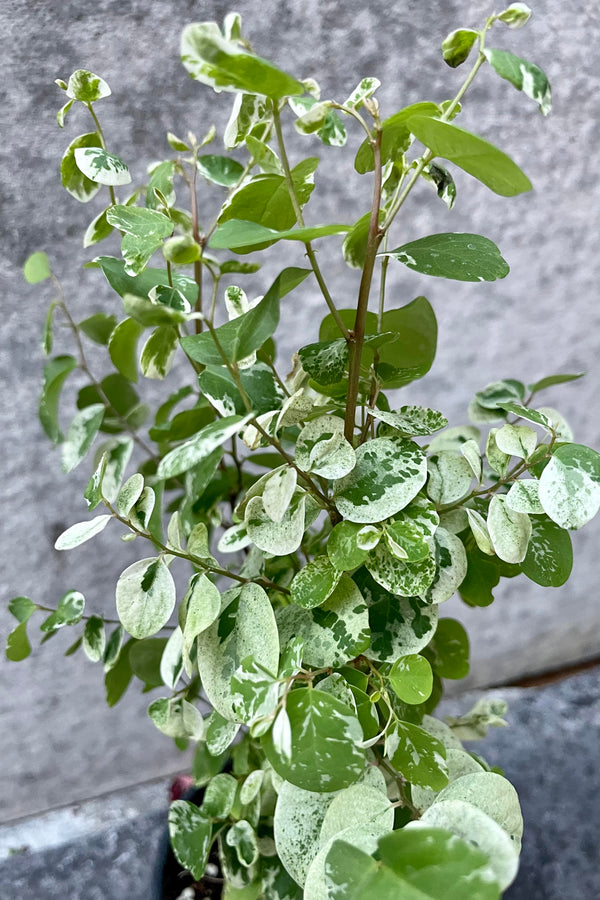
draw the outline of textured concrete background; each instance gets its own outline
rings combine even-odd
[[[229,7],[221,2],[81,0],[59,3],[18,1],[0,6],[0,32],[5,39],[1,88],[3,241],[0,270],[3,316],[1,370],[3,581],[7,599],[20,592],[51,606],[69,586],[84,591],[90,609],[114,615],[114,583],[121,569],[140,555],[140,548],[120,545],[113,532],[67,555],[52,550],[55,535],[86,514],[81,494],[87,479],[85,464],[66,479],[35,418],[41,365],[38,336],[51,293],[22,284],[19,267],[30,252],[47,249],[77,318],[97,310],[102,297],[120,309],[98,273],[80,268],[95,252],[81,250],[82,231],[101,208],[101,198],[82,206],[63,192],[56,172],[64,148],[77,135],[92,128],[82,109],[72,114],[63,133],[53,119],[63,97],[52,81],[84,66],[108,79],[114,95],[97,106],[111,149],[132,164],[134,181],[143,182],[146,164],[168,154],[165,131],[203,133],[213,121],[223,126],[231,100],[189,80],[178,59],[179,31],[188,21],[221,18]],[[391,268],[389,303],[399,305],[424,292],[434,304],[440,325],[439,356],[430,376],[407,389],[402,402],[424,402],[443,410],[455,425],[466,420],[466,406],[474,391],[500,376],[532,380],[556,371],[589,371],[586,380],[547,392],[542,401],[563,410],[581,441],[600,447],[598,404],[600,324],[598,230],[600,187],[593,165],[599,138],[600,18],[591,0],[570,13],[556,0],[536,3],[534,20],[522,31],[495,30],[489,45],[509,48],[544,67],[554,86],[555,109],[545,121],[533,103],[488,71],[482,71],[469,95],[461,125],[477,130],[511,154],[533,179],[535,193],[510,200],[496,196],[459,171],[455,173],[460,197],[450,214],[425,185],[414,197],[396,231],[398,244],[435,231],[478,231],[497,242],[513,269],[508,279],[494,284],[471,285],[432,279]],[[62,633],[20,665],[0,662],[0,818],[8,819],[72,802],[180,768],[181,758],[143,715],[149,698],[133,694],[111,711],[104,706],[101,673],[83,658],[61,659],[70,637]],[[264,0],[259,6],[244,0],[237,5],[255,49],[302,77],[316,75],[326,96],[343,99],[361,76],[377,75],[383,83],[379,96],[384,116],[415,100],[452,97],[464,75],[444,67],[437,47],[447,32],[455,27],[477,25],[491,9],[487,2],[369,2]],[[493,683],[598,654],[599,615],[594,562],[600,527],[596,522],[575,538],[575,572],[570,586],[546,592],[523,579],[504,586],[491,609],[469,610],[452,600],[443,610],[467,622],[474,646],[471,686]],[[290,132],[291,158],[321,153],[316,195],[307,209],[307,221],[353,221],[367,209],[370,182],[352,172],[353,152],[330,149]],[[280,363],[283,370],[300,334],[305,343],[315,338],[322,311],[319,298],[301,289],[284,306]],[[352,305],[358,278],[337,255],[329,259],[323,243],[322,264],[338,305]],[[248,292],[260,294],[276,271],[280,249],[274,248]],[[2,604],[0,630],[10,626]],[[106,243],[100,252],[117,252]]]

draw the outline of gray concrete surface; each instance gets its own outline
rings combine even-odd
[[[520,870],[515,883],[504,895],[507,900],[595,900],[600,894],[600,853],[597,840],[599,827],[597,751],[600,734],[600,669],[595,669],[542,688],[504,689],[489,694],[507,699],[509,728],[492,728],[483,742],[472,742],[469,748],[484,755],[491,764],[501,766],[518,791],[526,824]],[[0,829],[0,897],[4,900],[60,900],[150,900],[154,867],[165,821],[164,784],[141,787],[66,811]],[[446,702],[439,713],[458,715],[466,712],[481,694],[474,692]],[[64,840],[58,843],[54,837],[59,817],[63,823]],[[5,849],[11,846],[19,852],[5,860]],[[84,824],[72,824],[78,817]]]
[[[35,419],[41,365],[37,337],[51,295],[48,288],[27,288],[20,279],[20,266],[30,251],[47,249],[78,317],[98,309],[102,298],[120,309],[95,272],[80,269],[95,252],[80,250],[83,229],[100,208],[100,199],[84,206],[65,195],[58,182],[57,167],[66,143],[91,126],[80,110],[60,133],[53,117],[63,98],[52,80],[82,65],[106,77],[115,95],[98,106],[111,149],[132,162],[134,180],[143,181],[146,164],[168,153],[164,131],[202,130],[227,118],[230,100],[190,81],[177,59],[180,28],[193,19],[222,18],[225,3],[89,0],[57,4],[19,1],[0,7],[0,30],[5,40],[1,78],[3,247],[0,260],[2,320],[1,377],[3,596],[25,593],[51,606],[69,586],[84,590],[90,609],[112,615],[115,577],[140,552],[105,535],[67,555],[52,551],[55,535],[85,514],[81,493],[88,477],[84,465],[65,479]],[[389,301],[399,305],[421,292],[429,295],[440,321],[439,357],[429,377],[408,389],[402,402],[429,403],[460,423],[473,392],[494,378],[509,376],[532,380],[554,371],[589,370],[584,381],[548,392],[543,401],[563,410],[581,441],[600,447],[598,411],[600,255],[597,251],[600,190],[592,160],[598,142],[600,17],[590,1],[569,13],[555,0],[537,3],[534,20],[520,32],[499,31],[489,43],[510,48],[543,66],[554,85],[555,110],[543,121],[532,103],[485,70],[469,95],[462,124],[484,134],[514,156],[532,178],[536,192],[511,200],[497,197],[458,171],[459,200],[451,214],[423,188],[397,229],[398,243],[438,230],[477,231],[497,241],[513,270],[507,280],[490,285],[465,285],[393,271]],[[144,717],[147,697],[128,697],[112,712],[104,708],[100,673],[82,658],[61,659],[69,637],[62,634],[22,664],[0,663],[1,819],[25,815],[167,773],[181,765],[178,755]],[[416,99],[441,99],[453,95],[463,75],[442,64],[437,45],[451,28],[478,24],[491,9],[487,2],[369,3],[311,0],[301,5],[277,0],[257,4],[238,2],[254,47],[295,73],[318,76],[325,96],[344,97],[362,75],[375,74],[384,82],[379,97],[385,115]],[[571,586],[545,593],[523,580],[505,585],[491,609],[467,610],[451,600],[445,611],[467,622],[473,643],[473,687],[597,655],[599,617],[594,553],[600,530],[597,522],[576,537],[576,567]],[[366,208],[371,185],[351,172],[352,152],[323,149],[316,197],[307,210],[307,221],[354,221]],[[317,297],[301,290],[285,306],[282,327],[282,370],[299,334],[314,340],[320,315]],[[339,258],[328,259],[323,245],[322,264],[340,306],[355,296],[358,277]],[[248,291],[261,293],[277,269],[279,250],[272,251]],[[291,134],[292,159],[322,151],[312,140]],[[0,631],[10,627],[3,603]]]

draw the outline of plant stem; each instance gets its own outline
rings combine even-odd
[[[278,106],[274,102],[273,107],[274,124],[279,151],[290,198],[296,217],[297,224],[302,228],[305,224],[301,208],[298,200],[284,143]],[[332,316],[338,328],[346,341],[350,340],[351,336],[338,311],[328,289],[316,258],[311,242],[307,241],[304,245],[318,284]]]
[[[101,125],[94,110],[91,102],[86,104],[94,122],[102,147],[106,152],[106,143]],[[112,206],[116,205],[116,197],[113,185],[109,185],[109,192]]]
[[[357,402],[359,389],[360,369],[370,291],[377,251],[384,234],[379,225],[379,215],[381,199],[382,177],[381,150],[381,129],[378,127],[373,144],[375,171],[373,198],[365,257],[360,284],[352,341],[349,345],[350,356],[349,365],[349,378],[346,405],[344,434],[349,443],[353,443]]]
[[[196,186],[197,182],[197,148],[194,148],[193,159],[193,169],[190,184],[190,195],[193,238],[203,251],[206,240],[201,238],[199,231],[198,211]],[[201,258],[194,262],[194,278],[198,287],[198,291],[195,306],[195,312],[202,313],[202,263]],[[195,331],[197,334],[202,332],[202,318],[195,319]]]

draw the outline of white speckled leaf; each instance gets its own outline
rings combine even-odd
[[[532,530],[531,521],[526,514],[513,511],[507,504],[505,498],[495,495],[490,502],[487,521],[489,534],[498,557],[508,563],[520,563],[524,560]]]
[[[438,453],[441,451],[448,451],[459,452],[462,445],[469,440],[473,440],[478,443],[481,435],[480,430],[474,426],[464,425],[466,426],[454,426],[446,429],[429,443],[429,449],[430,453]]]
[[[219,540],[217,548],[220,553],[233,553],[243,549],[252,543],[247,533],[246,524],[243,522],[234,525],[224,531]]]
[[[390,549],[386,540],[380,542],[367,558],[365,564],[375,581],[391,593],[410,597],[423,594],[435,578],[436,570],[436,563],[431,551],[427,558],[417,562],[402,562]]]
[[[507,473],[510,460],[510,456],[499,449],[496,442],[496,435],[499,429],[495,428],[491,428],[486,442],[486,456],[488,464],[493,471],[502,477]]]
[[[505,830],[513,843],[516,853],[520,852],[523,829],[523,820],[517,792],[511,783],[505,777],[493,772],[480,771],[473,773],[466,773],[455,780],[440,792],[436,801],[459,800],[470,803],[488,815]]]
[[[74,151],[74,156],[77,167],[85,176],[95,183],[114,186],[125,185],[131,183],[131,175],[125,162],[117,156],[110,154],[101,147],[79,147]]]
[[[214,709],[206,721],[206,744],[209,754],[215,756],[219,756],[226,751],[228,747],[232,744],[239,730],[240,726],[238,723],[232,722],[221,715]]]
[[[213,823],[203,816],[199,808],[189,801],[177,800],[171,804],[168,817],[170,838],[174,853],[180,864],[191,872],[194,879],[200,880],[203,876],[212,842]]]
[[[344,573],[338,584],[327,600],[322,606],[308,610],[300,610],[296,605],[278,609],[277,620],[282,645],[286,645],[293,636],[300,635],[304,640],[303,658],[304,662],[315,667],[329,666],[336,667],[344,664],[362,653],[369,645],[370,637],[368,609],[360,591],[352,579]]]
[[[427,462],[428,473],[427,492],[429,497],[439,506],[454,504],[462,499],[469,493],[473,479],[473,470],[467,459],[450,451],[442,451],[430,457]]]
[[[56,550],[65,550],[72,549],[89,540],[104,530],[104,529],[112,517],[110,514],[102,514],[92,519],[77,523],[71,526],[62,533],[57,539],[54,546]]]
[[[426,537],[433,537],[440,522],[440,518],[433,502],[423,496],[417,496],[410,504],[400,511],[394,517],[394,521],[411,523],[417,526]]]
[[[364,784],[354,784],[339,792],[333,799],[325,814],[320,833],[320,846],[322,847],[338,834],[348,828],[374,823],[382,829],[382,834],[392,830],[394,822],[394,811],[387,796],[377,789]]]
[[[529,542],[527,554],[522,565],[523,573],[537,584],[546,587],[552,586],[557,587],[565,583],[571,574],[573,563],[573,553],[571,539],[568,532],[544,515],[540,516],[535,515],[532,519],[532,534]]]
[[[120,576],[116,588],[116,601],[118,614],[123,625],[132,637],[142,639],[155,634],[166,624],[175,606],[176,592],[174,581],[166,565],[161,559],[150,558],[140,560],[128,567]]]
[[[571,427],[559,411],[550,407],[540,407],[537,411],[548,419],[551,426],[556,434],[558,441],[573,442],[573,433]]]
[[[259,549],[277,556],[284,556],[297,550],[301,543],[305,527],[305,512],[306,496],[298,491],[279,523],[274,522],[265,511],[262,497],[254,497],[248,502],[245,512],[245,522],[248,535],[252,541]]]
[[[371,416],[385,423],[405,436],[409,437],[423,435],[429,435],[448,426],[448,420],[438,411],[423,407],[406,405],[395,411],[385,411],[377,409],[368,409]]]
[[[356,452],[356,466],[351,473],[334,483],[334,501],[340,513],[352,522],[375,523],[394,515],[406,506],[416,495],[425,482],[427,474],[426,459],[421,449],[412,441],[396,438],[376,438],[360,446]]]
[[[184,662],[188,676],[192,676],[192,666],[190,660],[190,656],[194,639],[209,627],[216,619],[219,614],[221,606],[221,597],[217,588],[204,573],[195,573],[190,581],[189,587],[183,602],[185,609],[185,622],[183,628],[183,643],[182,650]]]
[[[269,672],[277,673],[279,661],[279,638],[272,606],[265,591],[257,584],[248,584],[228,596],[223,596],[224,606],[218,619],[198,637],[198,668],[203,687],[210,702],[221,715],[232,721],[240,721],[234,710],[231,677],[243,660],[250,656]]]
[[[183,640],[182,632],[180,627],[176,627],[171,634],[166,644],[161,658],[160,667],[160,675],[166,686],[173,690],[175,690],[183,671],[183,658],[182,654]]]
[[[268,517],[275,523],[281,523],[290,505],[297,483],[297,471],[289,466],[275,471],[266,483],[262,495],[263,507]]]
[[[465,548],[460,538],[439,526],[434,536],[436,571],[434,579],[426,590],[421,595],[427,602],[437,604],[450,599],[464,579],[467,572],[467,560]]]
[[[562,528],[575,530],[580,528],[594,517],[600,507],[600,454],[589,448],[579,444],[564,444],[555,451],[552,458],[542,473],[539,484],[539,499],[547,515]]]
[[[436,801],[424,814],[419,823],[446,829],[478,847],[488,856],[491,867],[502,890],[506,889],[515,878],[518,868],[518,852],[505,831],[489,816],[466,801],[458,800]],[[411,822],[407,827],[414,827]]]
[[[351,472],[356,463],[355,451],[343,436],[344,426],[343,420],[336,416],[321,416],[309,422],[302,430],[296,444],[296,462],[303,471],[309,471],[329,479],[341,478]]]
[[[461,454],[469,463],[473,471],[474,476],[479,484],[482,479],[482,460],[478,442],[475,440],[469,440],[460,446]]]
[[[448,784],[448,772],[446,762],[446,750],[443,744],[422,728],[409,722],[398,721],[386,736],[386,756],[389,756],[396,771],[402,774],[410,783],[439,790]]]
[[[528,458],[533,452],[537,445],[537,435],[534,430],[528,426],[507,424],[498,429],[495,435],[496,446],[505,454],[522,459]]]
[[[228,439],[239,432],[252,416],[248,415],[244,417],[238,416],[232,416],[220,419],[205,426],[192,438],[168,453],[161,461],[158,468],[158,477],[163,478],[169,478],[187,471],[201,462]]]
[[[506,503],[512,510],[526,514],[539,515],[543,514],[544,510],[539,499],[539,482],[536,480],[517,480],[511,487],[506,496]]]

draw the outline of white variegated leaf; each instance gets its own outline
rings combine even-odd
[[[483,772],[481,765],[467,752],[458,746],[447,747],[446,756],[446,761],[448,772],[449,785],[463,776],[470,774],[475,774]],[[440,794],[430,788],[413,785],[411,789],[412,802],[421,813],[430,807]],[[424,722],[422,726],[429,731]],[[444,787],[442,794],[448,789]],[[432,736],[439,737],[435,732]]]
[[[252,541],[259,549],[277,556],[284,556],[297,550],[301,543],[305,528],[305,517],[306,495],[297,491],[290,505],[284,514],[280,522],[274,522],[266,513],[263,502],[262,497],[253,497],[248,503],[245,510],[245,522],[248,535]]]
[[[466,425],[464,426],[454,426],[446,429],[429,443],[429,452],[432,454],[442,451],[448,451],[459,452],[462,445],[468,441],[473,440],[479,444],[481,434],[479,429],[473,426]]]
[[[404,406],[396,411],[385,411],[377,409],[369,409],[369,414],[407,437],[429,435],[446,427],[449,422],[442,414],[435,410],[418,406]]]
[[[289,508],[297,483],[297,471],[289,465],[274,472],[265,485],[262,495],[263,507],[268,517],[277,524],[281,523],[285,514]]]
[[[495,551],[499,558],[508,563],[521,563],[526,556],[529,539],[532,531],[531,521],[526,514],[514,511],[507,505],[505,497],[494,495],[490,502],[487,521],[488,530]]]
[[[507,473],[510,460],[510,455],[501,451],[496,442],[496,436],[499,430],[496,428],[491,428],[486,443],[486,456],[488,464],[495,473],[502,477]]]
[[[245,523],[244,522],[233,525],[229,528],[221,535],[217,548],[220,553],[232,553],[243,549],[251,544],[251,540],[248,535]]]
[[[399,438],[377,438],[361,445],[356,452],[356,466],[349,474],[334,483],[334,501],[340,513],[351,522],[368,524],[379,522],[394,515],[408,505],[425,483],[427,472],[427,462],[422,450],[414,442]]]
[[[500,451],[510,456],[514,456],[523,459],[527,459],[533,452],[537,445],[537,436],[534,430],[528,426],[507,424],[497,430],[495,437],[496,444]]]
[[[380,541],[366,559],[365,564],[375,581],[387,590],[394,594],[409,597],[423,595],[435,578],[436,572],[436,564],[431,547],[429,556],[417,562],[401,561],[391,550],[387,541]]]
[[[470,773],[466,772],[441,791],[436,801],[457,800],[468,802],[492,818],[509,835],[517,853],[520,852],[523,829],[523,819],[516,790],[506,778],[496,773],[478,770]]]
[[[438,604],[450,599],[463,581],[467,573],[467,560],[465,548],[460,538],[439,526],[434,536],[434,555],[436,567],[435,577],[426,590],[419,595],[429,603]]]
[[[539,499],[547,515],[562,528],[574,530],[580,528],[594,517],[600,507],[600,454],[584,445],[567,443],[558,448],[541,474],[539,485]]]
[[[132,637],[141,639],[151,636],[160,630],[168,621],[175,605],[176,591],[173,579],[165,563],[160,558],[140,559],[125,570],[119,578],[116,588],[116,600],[119,617],[123,625]]]
[[[506,504],[514,511],[527,514],[539,515],[545,513],[539,498],[539,481],[533,480],[519,480],[514,483],[506,495]]]
[[[560,412],[553,408],[549,407],[540,407],[537,411],[543,415],[546,416],[559,441],[572,442],[574,436],[571,428]]]
[[[458,534],[467,528],[469,524],[466,510],[463,508],[455,508],[440,513],[440,525],[452,534]]]
[[[473,479],[473,470],[467,459],[450,451],[442,451],[430,457],[427,462],[428,474],[427,491],[428,495],[438,506],[451,505],[461,500],[469,493]]]
[[[466,513],[468,517],[468,522],[475,541],[480,550],[487,555],[494,555],[495,551],[490,537],[486,520],[480,513],[472,509],[466,509]]]
[[[480,483],[482,479],[482,460],[478,442],[474,440],[469,440],[460,446],[460,451],[472,468],[474,476],[478,483]]]
[[[127,166],[123,160],[109,153],[101,147],[80,147],[75,150],[74,156],[77,167],[85,176],[95,183],[112,186],[125,185],[131,183],[131,175]]]
[[[301,470],[313,472],[323,477],[331,479],[340,478],[348,474],[354,467],[356,463],[355,451],[345,439],[343,434],[344,428],[343,420],[335,416],[320,416],[307,424],[302,430],[297,440],[296,447],[296,461]]]

